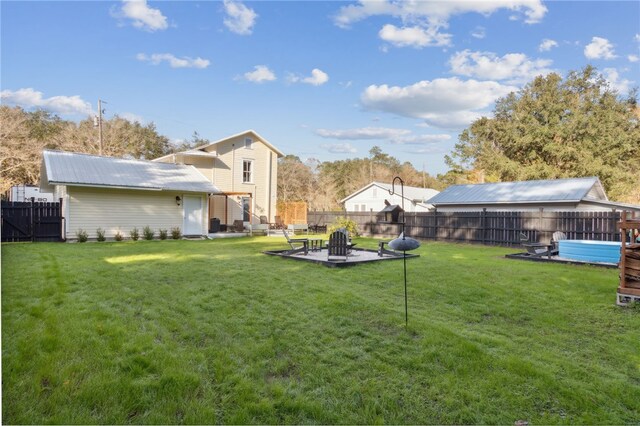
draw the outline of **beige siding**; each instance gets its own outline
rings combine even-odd
[[[277,165],[278,155],[258,138],[250,132],[236,137],[225,140],[207,149],[207,151],[219,155],[214,159],[193,157],[187,157],[184,164],[191,164],[197,169],[224,193],[232,193],[228,198],[226,204],[226,221],[225,217],[225,203],[223,197],[212,196],[210,216],[220,218],[223,223],[232,224],[234,220],[242,219],[241,195],[236,195],[242,193],[251,195],[253,203],[252,209],[253,213],[252,222],[259,223],[260,216],[266,216],[272,223],[276,214],[277,190]],[[251,160],[253,164],[253,183],[243,183],[243,160]],[[245,137],[250,137],[253,141],[251,149],[245,147]],[[173,156],[160,161],[169,162],[174,162]]]
[[[142,227],[149,226],[157,233],[159,229],[183,228],[183,207],[176,204],[176,196],[183,196],[182,193],[174,192],[108,189],[75,187],[68,187],[67,232],[67,238],[74,239],[78,230],[83,229],[89,234],[89,238],[95,238],[97,227],[104,229],[107,237],[112,238],[119,231],[125,238],[129,238],[129,231],[136,227],[142,232]],[[205,195],[201,195],[204,204],[203,225],[204,233],[208,230]]]

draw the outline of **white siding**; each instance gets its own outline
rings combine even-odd
[[[372,210],[376,213],[384,209],[386,206],[384,202],[385,200],[389,201],[392,205],[396,204],[402,206],[402,199],[398,194],[390,195],[388,191],[378,187],[373,186],[368,188],[349,199],[345,201],[345,207],[346,211],[362,211],[362,205],[366,205],[364,210],[368,212]],[[404,202],[404,207],[407,212],[419,212],[430,211],[421,205],[417,205],[410,201],[405,199]]]
[[[485,208],[489,211],[520,211],[537,212],[542,208],[546,211],[552,212],[571,211],[575,211],[610,212],[613,208],[604,206],[591,205],[583,203],[567,203],[563,204],[529,205],[514,204],[494,205],[464,206],[437,206],[437,212],[467,212],[480,211]]]
[[[88,232],[90,238],[95,238],[97,227],[105,230],[106,237],[111,238],[119,231],[125,238],[129,238],[129,231],[135,227],[142,233],[142,228],[149,225],[157,234],[159,229],[165,229],[169,230],[174,227],[183,228],[183,206],[176,203],[176,196],[183,196],[183,193],[158,191],[127,190],[73,187],[67,187],[68,196],[67,223],[67,238],[76,239],[76,233],[80,228]],[[205,195],[201,194],[205,209],[203,216],[203,229],[207,231],[208,225]]]

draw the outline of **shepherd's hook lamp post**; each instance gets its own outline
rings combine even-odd
[[[405,327],[408,327],[408,308],[407,285],[406,258],[406,251],[416,250],[420,246],[420,242],[412,238],[405,236],[405,225],[404,194],[404,181],[399,176],[395,176],[392,182],[392,186],[389,192],[390,196],[395,194],[395,185],[396,181],[399,181],[401,188],[402,210],[402,221],[400,222],[402,226],[402,231],[399,237],[389,242],[389,246],[394,250],[403,251],[404,279],[405,314]]]

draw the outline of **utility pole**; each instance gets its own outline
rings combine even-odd
[[[98,111],[99,115],[98,116],[97,123],[99,130],[99,155],[103,155],[103,125],[102,127],[103,117],[102,119],[103,113],[102,105],[103,101],[105,104],[108,103],[99,99],[98,102]]]

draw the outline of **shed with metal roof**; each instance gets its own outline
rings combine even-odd
[[[97,238],[97,230],[102,228],[107,238],[114,238],[118,233],[127,239],[133,227],[141,230],[147,225],[158,235],[160,229],[168,230],[178,227],[184,235],[203,235],[207,233],[208,205],[208,194],[218,194],[220,190],[194,167],[184,165],[45,150],[43,156],[41,171],[41,189],[53,192],[57,198],[62,198],[65,221],[65,237],[73,240],[80,231],[86,231],[90,238]]]
[[[640,206],[609,201],[603,186],[597,177],[555,179],[476,184],[454,185],[447,188],[427,201],[440,212],[455,211],[459,212],[484,210],[491,211],[538,211],[542,209],[548,211],[595,211],[628,210],[640,211]]]

